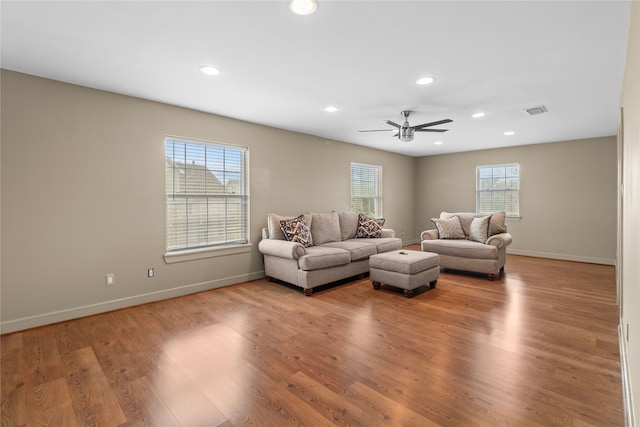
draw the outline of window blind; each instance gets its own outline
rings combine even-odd
[[[381,189],[382,183],[382,167],[378,166],[356,163],[351,163],[351,208],[353,212],[361,212],[371,217],[382,217],[382,193]]]
[[[247,243],[248,215],[247,148],[234,146],[167,137],[165,141],[166,159],[166,248],[168,252],[223,245]]]
[[[503,165],[477,166],[476,173],[476,211],[480,213],[490,213],[500,211],[505,211],[508,216],[520,216],[519,205],[520,169],[519,164],[501,164]]]

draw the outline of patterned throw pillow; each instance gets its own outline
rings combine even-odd
[[[359,212],[358,219],[358,224],[355,238],[380,238],[382,234],[382,227],[384,226],[385,220],[384,218],[370,218],[363,214]]]
[[[491,216],[484,216],[480,217],[475,217],[472,221],[470,225],[469,234],[469,240],[476,241],[482,243],[486,243],[488,238],[489,224]]]
[[[286,239],[286,240],[301,243],[305,247],[311,247],[313,244],[311,232],[304,219],[304,215],[301,215],[296,218],[280,221],[280,227]]]
[[[463,230],[459,219],[457,216],[453,216],[453,217],[445,219],[439,218],[431,218],[431,220],[435,225],[438,231],[439,235],[439,239],[465,239],[465,235]]]

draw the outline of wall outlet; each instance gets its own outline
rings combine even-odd
[[[105,277],[105,285],[108,286],[114,286],[115,284],[115,274],[111,273],[112,274],[107,274]]]
[[[625,336],[627,343],[629,340],[629,322],[626,322],[625,327]]]
[[[154,268],[149,268],[148,271],[148,277],[150,278],[154,277],[155,273]]]
[[[404,231],[401,231],[401,237],[404,237]]]

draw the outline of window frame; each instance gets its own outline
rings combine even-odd
[[[374,165],[356,162],[351,162],[350,169],[350,204],[352,212],[361,212],[364,214],[377,218],[383,218],[383,167],[380,165]],[[366,171],[374,176],[373,182],[374,190],[374,195],[354,195],[354,168],[359,169],[363,172]],[[363,200],[368,199],[373,199],[374,213],[362,211],[365,209],[355,209],[354,202],[355,197]],[[360,177],[364,178],[365,173],[360,173]]]
[[[164,139],[165,185],[165,262],[170,263],[247,252],[251,249],[250,238],[249,151],[248,147],[197,139],[166,135]],[[224,236],[222,240],[196,244],[189,244],[188,218],[186,219],[184,235],[185,246],[171,245],[171,206],[170,199],[185,199],[184,211],[186,218],[191,214],[199,218],[191,212],[194,205],[188,201],[192,200],[201,209],[206,209],[206,219],[200,214],[199,220],[206,222],[206,227],[199,229],[208,239],[217,232]],[[200,177],[190,183],[184,178],[182,193],[176,190],[175,177],[178,172],[187,177],[188,170],[203,175],[202,183]],[[239,234],[238,238],[228,239],[229,208],[235,206],[239,211],[239,224],[237,214],[233,219],[237,227],[231,227]],[[174,147],[179,144],[184,150],[184,154],[169,156],[169,145]],[[239,194],[228,192],[230,180],[229,175],[234,175],[237,179],[233,189],[241,189]],[[210,216],[210,209],[224,209],[224,216]],[[224,225],[222,231],[211,224],[211,220],[221,219]],[[205,157],[200,158],[196,155],[187,155],[187,145]],[[221,158],[207,159],[207,153],[223,155]],[[212,168],[212,161],[222,161],[221,167]],[[201,186],[204,192],[200,193],[200,187],[188,193],[189,187]],[[228,155],[235,157],[234,161],[227,165]],[[196,156],[198,163],[187,163]],[[207,182],[214,183],[210,191]],[[191,164],[196,165],[194,169],[188,168]],[[213,180],[207,181],[209,175]],[[223,183],[218,179],[221,175]],[[236,199],[230,204],[230,199]]]
[[[487,165],[480,165],[476,166],[476,212],[489,214],[494,212],[505,211],[507,218],[513,218],[517,219],[521,218],[520,209],[521,166],[518,162],[510,163]],[[494,174],[501,169],[504,171],[504,187],[495,189],[481,189],[481,180],[480,176],[481,172],[491,169],[492,176],[492,180],[500,179],[494,177]],[[487,211],[481,208],[482,203],[481,198],[482,193],[489,193],[493,196],[496,193],[503,193],[503,206],[494,204],[499,202],[494,202],[492,196],[491,209]],[[508,188],[508,178],[514,179],[513,173],[509,177],[507,171],[511,168],[516,168],[517,172],[516,189]],[[508,207],[510,197],[506,197],[508,193],[515,193],[515,202],[517,211],[509,210]]]

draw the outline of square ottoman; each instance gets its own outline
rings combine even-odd
[[[398,250],[374,255],[369,258],[370,274],[374,289],[379,289],[382,283],[388,285],[403,289],[405,297],[412,297],[416,288],[429,284],[431,288],[435,287],[440,274],[439,261],[439,255],[434,253],[409,250]]]

